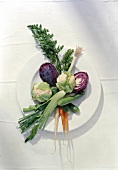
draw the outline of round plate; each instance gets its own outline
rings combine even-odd
[[[100,100],[101,92],[101,85],[99,77],[97,72],[95,68],[92,63],[88,60],[86,59],[84,55],[82,55],[78,60],[73,70],[74,72],[83,71],[87,72],[89,76],[89,82],[86,91],[85,95],[80,98],[81,99],[76,100],[75,104],[79,106],[80,110],[80,112],[79,114],[71,113],[69,115],[69,129],[72,130],[73,130],[81,126],[85,123],[92,117],[96,110]],[[17,96],[18,102],[20,106],[21,110],[25,107],[35,104],[31,96],[31,88],[33,83],[40,82],[41,80],[38,73],[38,68],[39,70],[40,65],[48,61],[48,62],[50,61],[46,60],[44,56],[39,52],[38,52],[27,61],[23,67],[18,77],[17,84]],[[54,119],[53,114],[52,116],[47,123],[45,130],[52,131],[54,131]],[[63,131],[62,129],[61,120],[59,120],[59,126],[58,131]]]

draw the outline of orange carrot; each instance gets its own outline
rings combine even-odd
[[[64,132],[68,132],[69,128],[68,121],[68,116],[67,112],[65,112],[60,106],[59,108],[59,114],[61,117],[63,129]]]
[[[68,115],[66,111],[65,114],[65,130],[67,133],[69,129],[68,120]]]
[[[68,141],[70,141],[69,134],[69,128],[68,117],[68,113],[64,111],[60,106],[59,109],[59,116],[61,117],[63,129],[64,135],[66,131],[68,134],[68,140],[67,153],[67,158],[69,161],[70,162],[71,162],[68,156],[69,156],[68,153],[68,147],[70,146],[70,142]],[[63,142],[64,144],[64,141]]]

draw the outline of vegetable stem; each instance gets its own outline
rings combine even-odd
[[[77,58],[81,53],[83,50],[81,47],[77,47],[74,54],[71,64],[68,70],[68,72],[71,72],[73,68],[73,67],[75,64],[75,62]]]

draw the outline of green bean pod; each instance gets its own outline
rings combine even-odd
[[[80,112],[80,109],[75,105],[71,103],[68,105],[68,106],[72,112],[76,113]]]
[[[82,91],[82,92],[73,96],[65,97],[59,100],[58,103],[59,106],[63,106],[68,104],[79,98],[85,94],[85,91]]]

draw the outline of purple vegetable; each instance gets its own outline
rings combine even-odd
[[[39,69],[39,74],[42,80],[48,83],[49,84],[51,85],[49,86],[54,86],[56,84],[57,76],[58,78],[58,73],[55,67],[55,66],[50,63],[45,63],[41,65]]]
[[[74,89],[74,92],[77,93],[85,89],[87,86],[89,78],[87,73],[85,72],[78,72],[74,74],[76,82],[76,85]]]

